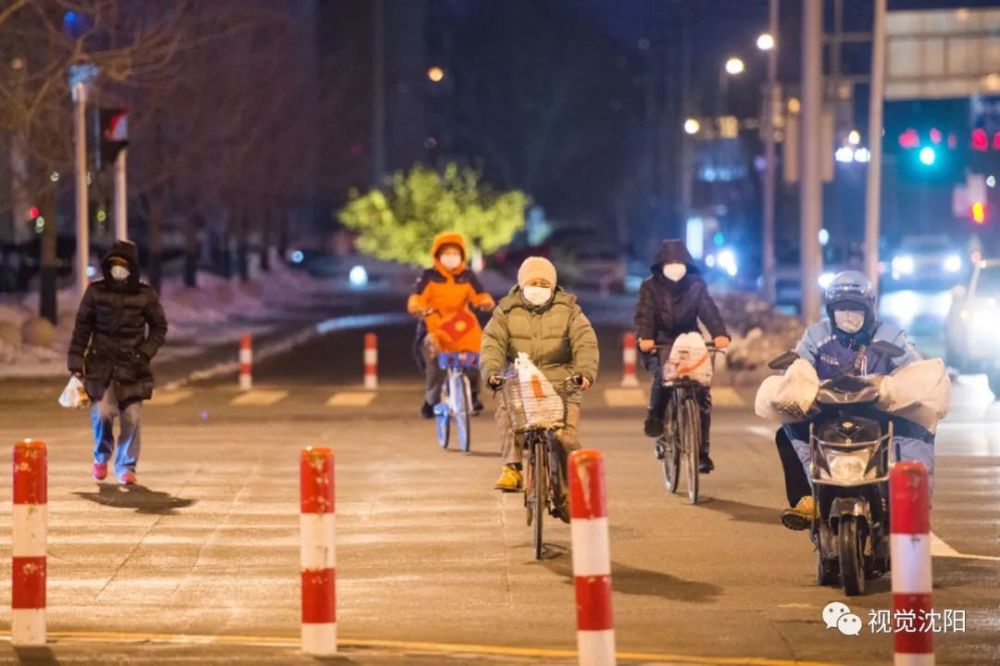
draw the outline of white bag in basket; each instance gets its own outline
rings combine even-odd
[[[526,353],[520,352],[514,364],[523,398],[525,415],[529,423],[546,424],[561,420],[563,416],[564,408],[563,400],[556,392],[552,385],[542,373],[531,361]]]
[[[712,357],[701,334],[692,332],[680,335],[675,341],[664,369],[664,378],[666,382],[681,378],[687,378],[695,381],[705,386],[711,386],[713,371]]]
[[[75,375],[71,376],[58,401],[62,407],[74,409],[87,407],[91,402],[82,382]]]

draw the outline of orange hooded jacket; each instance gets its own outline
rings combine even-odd
[[[468,306],[473,305],[479,307],[494,304],[493,298],[483,288],[477,277],[467,266],[468,253],[464,239],[460,233],[446,232],[436,235],[432,246],[433,268],[425,270],[418,280],[407,304],[409,312],[434,311],[424,318],[428,332],[438,349],[446,352],[481,351],[482,330],[478,320]],[[463,254],[463,263],[452,272],[440,263],[439,254],[446,245],[457,246]]]

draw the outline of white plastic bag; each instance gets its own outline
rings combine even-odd
[[[884,378],[880,392],[879,407],[889,412],[918,423],[930,432],[935,433],[939,421],[946,416],[950,406],[951,384],[944,362],[940,359],[930,359],[911,363],[896,369],[892,374]]]
[[[820,382],[815,368],[805,360],[797,359],[783,375],[776,375],[766,378],[758,389],[755,401],[755,415],[768,420],[787,423],[802,421],[814,403],[818,394]]]
[[[526,418],[529,423],[545,424],[554,423],[562,420],[564,413],[564,405],[563,400],[556,392],[552,385],[524,352],[520,352],[514,364],[517,374]]]
[[[86,407],[90,404],[90,400],[83,384],[76,375],[70,377],[66,386],[60,396],[58,402],[63,408],[77,409]]]
[[[672,381],[679,378],[687,378],[695,381],[705,386],[711,386],[713,371],[712,357],[707,348],[704,338],[698,333],[686,333],[679,336],[674,343],[664,369],[664,381]]]

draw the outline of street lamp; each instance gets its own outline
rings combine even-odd
[[[756,41],[757,48],[762,51],[771,51],[775,46],[775,38],[771,33],[766,32],[759,35]]]
[[[438,66],[433,66],[428,69],[427,74],[428,79],[433,82],[437,83],[441,82],[444,78],[445,74],[444,70]]]
[[[745,64],[742,59],[734,56],[726,60],[725,67],[726,72],[731,75],[737,75],[741,73],[745,70]]]
[[[700,130],[700,123],[697,119],[693,118],[687,118],[684,123],[684,130],[687,134],[692,135],[697,134]]]

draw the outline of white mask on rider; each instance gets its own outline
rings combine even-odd
[[[453,271],[459,267],[463,260],[462,255],[458,252],[445,252],[441,254],[440,259],[441,264],[449,271]]]
[[[834,313],[834,321],[836,328],[848,334],[854,334],[861,330],[865,322],[866,314],[864,311],[852,310],[836,310]]]
[[[523,288],[523,294],[526,301],[530,304],[536,306],[541,306],[547,303],[551,300],[553,293],[553,289],[549,287],[533,286],[528,285]]]
[[[111,267],[110,272],[112,278],[117,281],[124,281],[128,279],[130,275],[130,271],[127,267],[119,265],[115,265]]]
[[[677,282],[684,278],[687,272],[687,266],[682,263],[668,263],[663,266],[663,274],[669,281]]]

